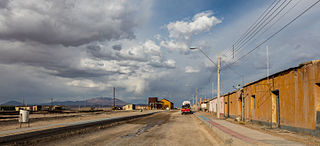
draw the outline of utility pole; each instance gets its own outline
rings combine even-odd
[[[214,82],[212,80],[211,89],[211,98],[213,98],[214,92],[213,90],[214,86]]]
[[[198,108],[198,88],[196,88],[196,112]]]
[[[217,77],[218,75],[217,80],[217,118],[220,118],[220,63],[221,65],[220,51],[218,53],[218,62]]]
[[[115,110],[116,107],[116,103],[115,99],[116,93],[116,89],[117,88],[113,87],[113,103],[114,101],[113,106]]]
[[[232,49],[233,49],[232,52],[233,60],[234,58],[234,46],[233,44]]]
[[[269,83],[269,46],[266,46],[267,62],[267,80]]]
[[[194,104],[194,100],[195,96],[193,94],[193,106]]]
[[[218,65],[206,54],[201,50],[203,49],[197,48],[189,48],[192,50],[196,49],[200,50],[202,54],[206,56],[210,61],[218,67],[217,72],[218,76],[217,83],[217,101],[218,99],[217,104],[217,118],[220,118],[220,70],[221,66],[220,68],[221,63],[220,52],[219,50],[218,57]]]

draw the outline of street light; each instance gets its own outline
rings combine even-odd
[[[200,50],[202,54],[206,56],[213,64],[217,66],[217,108],[216,112],[217,114],[217,118],[220,118],[220,63],[221,65],[220,51],[218,54],[218,64],[215,63],[202,49],[193,47],[194,48],[190,48],[190,50],[196,50],[196,49]]]

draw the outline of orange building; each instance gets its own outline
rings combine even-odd
[[[174,104],[168,100],[164,98],[163,100],[162,98],[161,102],[164,103],[162,105],[162,109],[168,109],[166,108],[173,109],[174,108]]]
[[[246,84],[242,89],[223,95],[225,104],[225,115],[231,117],[240,117],[246,121],[251,121],[269,125],[275,127],[317,136],[320,136],[320,60],[309,61],[296,67],[279,72],[262,79]]]

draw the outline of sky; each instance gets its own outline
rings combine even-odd
[[[216,63],[219,51],[222,57],[221,83],[222,89],[222,94],[233,91],[237,85],[254,81],[266,76],[267,65],[266,60],[266,46],[269,46],[270,74],[296,66],[304,62],[319,59],[320,53],[320,5],[318,4],[254,51],[248,54],[256,46],[289,22],[317,0],[275,0],[278,4],[273,6],[285,9],[279,11],[279,16],[274,19],[259,33],[245,45],[236,44],[236,48],[240,48],[233,57],[230,52],[232,46],[273,2],[260,0],[239,0],[235,1],[217,0],[123,0],[60,0],[50,1],[30,0],[26,1],[14,0],[1,0],[0,5],[0,104],[11,100],[24,101],[29,104],[48,103],[52,97],[55,101],[82,100],[97,97],[112,97],[112,88],[117,87],[117,98],[130,103],[145,103],[147,97],[167,98],[178,106],[185,100],[190,100],[198,87],[200,98],[211,98],[216,95],[217,79],[217,68],[198,50],[189,50],[190,46],[200,48]]]

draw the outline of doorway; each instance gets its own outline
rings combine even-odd
[[[275,100],[276,104],[276,122],[278,129],[280,126],[280,105],[279,94],[279,90],[275,90],[271,92],[275,95],[276,100],[275,98],[276,102]]]

